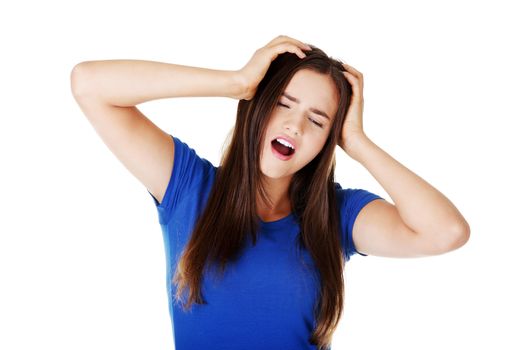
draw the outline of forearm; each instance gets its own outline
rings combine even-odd
[[[441,235],[448,233],[463,235],[468,229],[468,224],[456,207],[441,193],[420,177],[405,167],[365,136],[364,136],[352,145],[353,149],[351,157],[363,165],[381,185],[393,200],[405,224],[420,234]],[[344,151],[350,155],[349,150]]]
[[[160,62],[140,60],[102,60],[100,61],[88,61],[82,62],[75,66],[71,74],[71,87],[75,96],[82,97],[98,98],[110,104],[118,106],[134,106],[147,101],[158,99],[174,97],[188,97],[211,96],[235,98],[242,92],[242,87],[239,82],[235,71],[225,71]]]

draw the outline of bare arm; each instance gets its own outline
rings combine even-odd
[[[367,204],[356,217],[353,229],[353,237],[356,250],[365,254],[372,255],[396,257],[415,257],[440,254],[459,248],[469,240],[470,234],[469,224],[450,200],[438,190],[395,159],[369,139],[363,129],[363,74],[349,64],[343,64],[345,77],[352,86],[351,104],[346,116],[339,144],[350,157],[362,164],[383,187],[396,204],[392,204],[385,200],[374,200]]]
[[[237,71],[227,71],[180,65],[162,62],[139,60],[102,60],[100,61],[87,61],[77,64],[74,68],[71,75],[72,91],[76,97],[87,97],[96,98],[109,104],[123,107],[134,106],[147,101],[158,99],[174,97],[198,97],[213,96],[235,98],[242,95],[243,89]]]
[[[104,143],[121,162],[148,190],[161,203],[171,175],[174,158],[175,146],[170,135],[162,130],[143,114],[135,105],[152,100],[173,97],[214,96],[235,98],[246,89],[239,82],[239,76],[236,71],[223,71],[158,62],[138,60],[104,60],[81,62],[74,67],[71,73],[71,91],[80,108]]]

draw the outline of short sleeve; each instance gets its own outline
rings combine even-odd
[[[178,138],[171,135],[174,145],[174,157],[170,179],[161,203],[148,191],[157,209],[160,223],[164,224],[168,223],[174,209],[195,187],[203,182],[208,176],[210,171],[213,167],[212,163],[198,155],[195,150],[191,148],[185,143]]]
[[[357,216],[364,206],[375,199],[385,199],[380,196],[364,189],[351,189],[353,188],[342,189],[340,185],[336,182],[336,191],[340,205],[341,231],[343,248],[345,261],[348,261],[353,254],[357,253],[363,256],[368,256],[357,251],[353,239],[353,227]]]

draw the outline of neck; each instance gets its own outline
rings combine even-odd
[[[257,212],[260,218],[266,221],[265,218],[279,217],[278,218],[286,216],[291,212],[291,206],[288,194],[288,189],[290,184],[291,178],[284,178],[276,179],[264,177],[263,185],[269,197],[271,203],[265,203],[263,199],[258,195],[257,198]]]

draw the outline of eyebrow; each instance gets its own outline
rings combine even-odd
[[[309,110],[314,113],[322,116],[330,120],[332,119],[328,116],[328,114],[316,108],[310,108]],[[300,100],[297,98],[290,95],[286,92],[281,93],[290,100],[297,103],[300,103]]]

